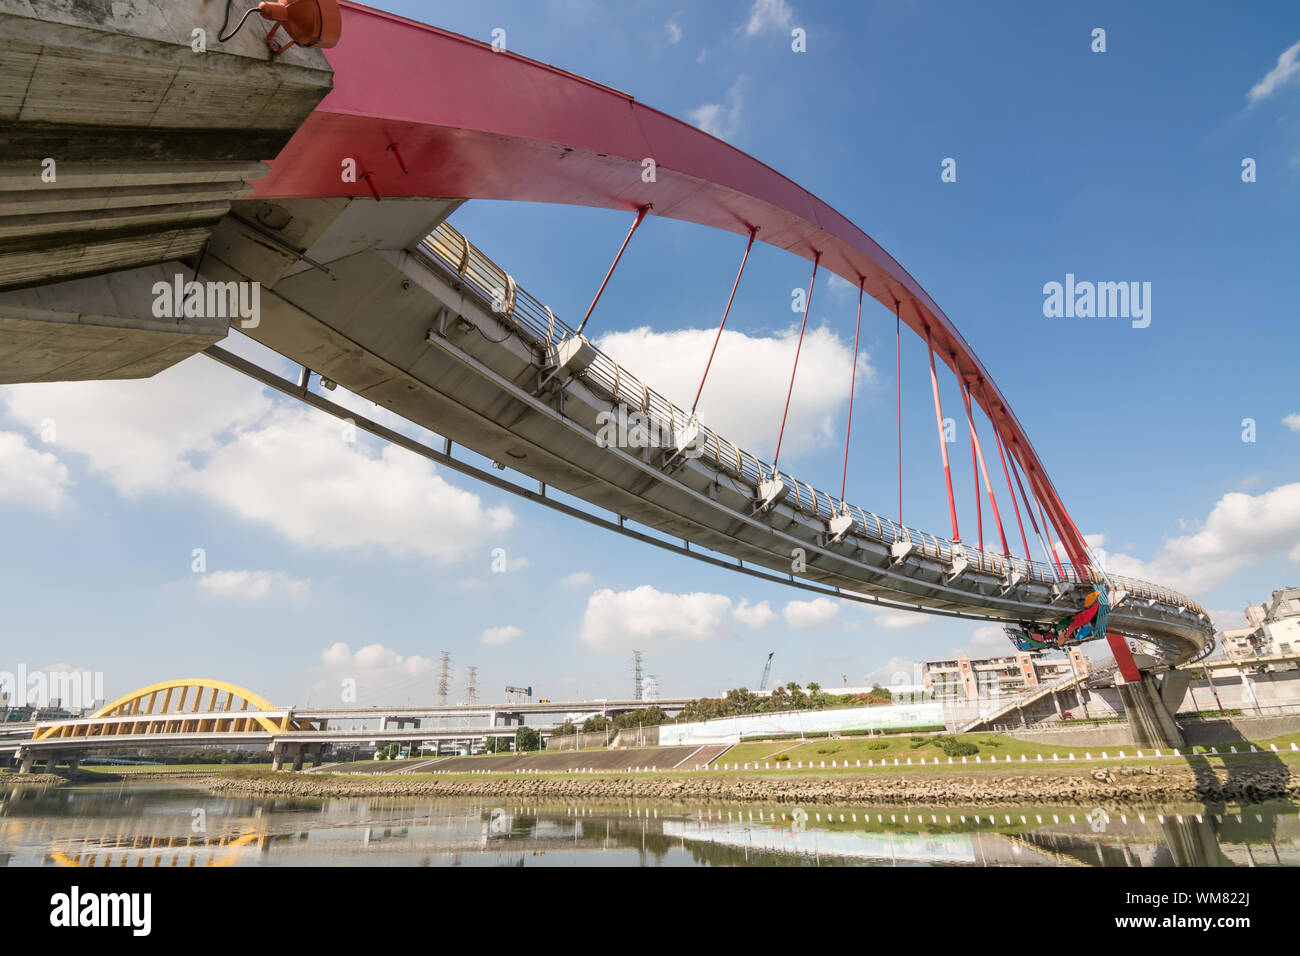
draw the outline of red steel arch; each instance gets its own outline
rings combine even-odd
[[[1073,563],[1089,565],[1086,547],[1025,433],[992,378],[951,321],[908,272],[862,230],[817,197],[754,158],[692,126],[636,101],[632,96],[559,69],[453,33],[355,3],[342,2],[342,40],[325,53],[334,72],[334,87],[273,162],[269,174],[254,185],[257,198],[373,196],[518,200],[622,209],[632,213],[649,203],[653,213],[748,236],[754,226],[759,240],[820,264],[874,297],[924,339],[928,332],[936,353],[968,385],[1046,508]],[[358,182],[344,183],[340,174],[344,157],[356,160]],[[644,183],[641,175],[645,158],[656,161],[656,182]]]

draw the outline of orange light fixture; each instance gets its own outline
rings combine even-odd
[[[300,46],[330,48],[338,43],[341,32],[341,15],[336,0],[277,0],[277,2],[262,2],[258,4],[258,13],[265,19],[276,23],[265,40],[273,53],[279,53],[295,44]],[[281,42],[275,38],[277,32],[282,26],[290,39],[286,42]]]

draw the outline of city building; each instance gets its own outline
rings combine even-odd
[[[1070,657],[1049,657],[1038,651],[1018,653],[1006,656],[977,659],[962,657],[946,660],[927,661],[922,667],[923,689],[937,698],[969,698],[1003,696],[1018,693],[1072,676],[1075,668],[1081,674],[1088,670],[1088,661],[1077,648],[1070,648]]]
[[[1247,627],[1224,630],[1217,637],[1227,656],[1231,658],[1266,657],[1300,655],[1300,586],[1274,590],[1270,602],[1250,606],[1245,609]]]

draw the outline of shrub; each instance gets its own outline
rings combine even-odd
[[[868,749],[873,750],[883,750],[888,749],[889,744],[884,741],[878,741],[868,744]]]
[[[946,755],[951,757],[970,756],[978,753],[979,749],[976,745],[967,741],[961,741],[950,738],[946,738],[940,745]]]

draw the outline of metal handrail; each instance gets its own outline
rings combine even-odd
[[[444,220],[417,247],[445,269],[453,273],[532,346],[548,349],[576,332]],[[950,563],[954,553],[954,543],[833,498],[806,483],[783,474],[791,486],[794,507],[828,521],[841,511],[857,512],[853,532],[886,545],[909,539],[922,554]],[[665,398],[593,345],[595,358],[580,376],[619,403],[631,396],[656,429],[675,433],[677,423],[691,422],[692,415]],[[961,544],[969,567],[1005,578],[1017,570],[1025,580],[1051,585],[1064,584],[1090,586],[1105,583],[1105,578],[1091,566],[1062,563],[1060,572],[1050,563],[1022,559],[969,547]],[[776,469],[699,422],[703,457],[715,468],[747,482],[755,487],[775,473]],[[1183,608],[1210,618],[1197,602],[1178,592],[1126,576],[1110,574],[1109,581],[1135,598]]]

